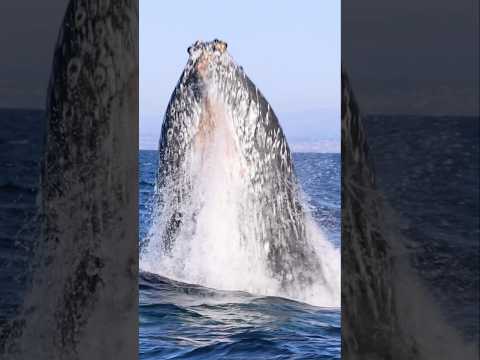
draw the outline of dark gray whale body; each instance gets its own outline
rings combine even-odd
[[[195,217],[195,211],[187,217],[184,206],[196,185],[191,173],[195,165],[192,156],[207,151],[214,132],[223,127],[222,139],[227,142],[226,151],[234,162],[238,162],[240,168],[235,176],[242,179],[246,195],[239,215],[244,223],[239,230],[254,226],[256,231],[242,236],[253,236],[258,240],[267,253],[270,271],[285,284],[293,280],[308,282],[318,266],[306,241],[305,215],[299,197],[290,150],[278,120],[269,103],[239,65],[235,63],[226,50],[227,44],[218,40],[210,42],[197,42],[188,49],[189,59],[169,102],[163,124],[160,142],[160,161],[158,177],[158,197],[163,211],[171,211],[162,235],[165,250],[169,251],[186,222]]]

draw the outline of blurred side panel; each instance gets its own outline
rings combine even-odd
[[[46,94],[47,105],[44,113],[40,112],[33,128],[21,130],[30,141],[43,131],[43,143],[35,148],[41,165],[31,167],[31,181],[38,179],[36,213],[30,220],[36,224],[37,232],[25,245],[28,250],[27,263],[23,268],[26,279],[14,310],[2,325],[2,357],[24,359],[130,359],[138,357],[138,193],[137,189],[138,129],[138,1],[88,1],[72,0],[68,4],[55,47],[48,90]],[[20,165],[12,151],[12,165]],[[37,71],[42,74],[44,63],[39,62]],[[26,84],[33,79],[26,77]],[[19,250],[13,245],[12,252]]]
[[[446,1],[403,2],[394,4],[373,0],[361,2],[342,1],[342,206],[342,354],[345,359],[478,359],[479,322],[479,50],[478,2],[463,0],[454,4]]]

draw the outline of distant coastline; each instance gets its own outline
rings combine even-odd
[[[5,141],[7,137],[7,132],[11,136],[13,129],[28,129],[28,133],[25,133],[26,137],[31,136],[35,137],[39,136],[38,132],[43,133],[45,110],[40,108],[36,108],[0,107],[0,122],[3,127],[3,136],[0,136]],[[321,139],[303,138],[297,135],[290,138],[289,143],[293,153],[340,153],[341,145],[341,140],[332,138],[328,139]],[[457,115],[446,114],[444,115],[432,115],[428,116],[411,114],[369,114],[365,116],[366,122],[388,122],[398,120],[402,120],[403,126],[408,126],[408,123],[414,123],[420,119],[427,122],[431,119],[443,120],[447,121],[451,119],[476,120],[479,116]],[[160,134],[154,133],[141,133],[139,137],[140,150],[158,150],[158,141]],[[15,135],[11,140],[18,140]],[[402,126],[398,122],[396,126]]]
[[[340,153],[340,140],[329,140],[331,139],[313,140],[299,139],[288,142],[293,153]],[[140,150],[158,150],[158,144],[159,134],[140,134],[139,141],[140,146]]]

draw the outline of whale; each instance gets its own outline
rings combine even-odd
[[[157,176],[156,207],[161,224],[155,228],[155,235],[161,239],[161,252],[168,257],[178,251],[179,241],[192,242],[191,238],[201,232],[199,228],[212,217],[216,219],[212,227],[222,228],[217,224],[230,215],[229,229],[225,230],[224,237],[203,252],[213,251],[233,236],[238,236],[238,253],[250,245],[253,255],[246,256],[245,264],[239,265],[239,272],[254,268],[252,257],[261,257],[269,277],[276,279],[280,288],[289,289],[308,286],[314,282],[325,282],[320,260],[308,238],[305,207],[302,202],[302,194],[297,182],[290,148],[277,116],[263,94],[228,52],[226,42],[216,39],[208,42],[197,41],[188,48],[188,61],[172,94],[164,116],[159,144],[159,168]],[[223,200],[216,200],[208,216],[202,214],[212,198],[219,198],[224,193],[232,192],[232,187],[237,189],[223,208],[219,205]],[[236,250],[228,249],[214,258],[210,261],[222,261],[222,256]],[[198,185],[207,178],[211,178],[205,186]],[[205,237],[218,236],[210,231]],[[234,266],[226,262],[225,269]],[[222,171],[220,176],[211,175]],[[225,181],[229,184],[225,191]]]

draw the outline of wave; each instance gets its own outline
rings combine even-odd
[[[15,183],[11,181],[6,181],[4,182],[0,182],[0,191],[2,192],[6,192],[27,193],[34,193],[38,191],[37,187],[32,184],[23,184]]]
[[[156,274],[141,272],[139,280],[140,292],[140,358],[146,359],[168,358],[172,359],[193,358],[224,359],[266,358],[287,359],[297,359],[340,358],[340,309],[322,308],[284,298],[259,296],[239,291],[223,291],[176,281]]]

